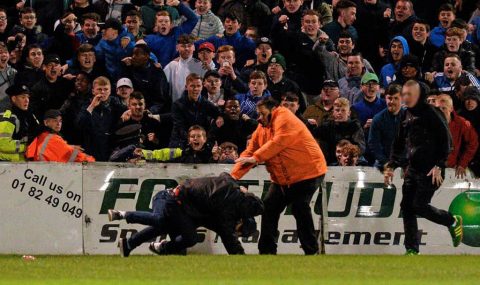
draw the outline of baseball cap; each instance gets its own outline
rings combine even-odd
[[[13,85],[9,87],[5,90],[6,94],[10,96],[14,96],[24,94],[31,94],[31,93],[28,87],[25,85],[13,84],[15,85]]]
[[[51,110],[47,110],[44,115],[44,119],[54,119],[62,115],[60,111],[56,109],[49,109]]]
[[[323,87],[337,87],[338,89],[339,85],[338,82],[334,80],[328,79],[323,82]]]
[[[60,64],[61,62],[59,56],[55,54],[48,54],[45,58],[44,62],[42,63],[45,65],[46,65],[53,62],[53,63]]]
[[[286,61],[282,54],[277,53],[273,55],[272,55],[270,59],[268,64],[275,63],[281,65],[284,70],[286,70]]]
[[[368,72],[364,74],[361,79],[361,84],[365,84],[371,81],[375,81],[376,83],[380,83],[379,82],[378,76],[374,73],[370,73]]]
[[[133,88],[133,86],[132,81],[128,78],[122,78],[118,80],[116,86],[118,88],[123,86],[127,86],[131,88]]]
[[[209,42],[205,42],[201,44],[200,43],[198,50],[200,51],[204,50],[208,50],[212,52],[215,52],[215,48],[213,44]]]
[[[418,70],[420,69],[420,63],[419,58],[414,55],[410,55],[410,54],[402,57],[400,64],[400,68],[408,67],[406,66],[412,67]]]
[[[271,47],[272,47],[272,43],[270,39],[267,37],[262,37],[256,40],[256,47],[260,47],[258,46],[262,44],[267,44]]]

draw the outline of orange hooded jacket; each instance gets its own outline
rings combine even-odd
[[[265,127],[259,124],[253,135],[246,149],[241,155],[241,157],[249,157],[253,156],[258,162],[265,162],[267,169],[271,175],[271,179],[274,183],[285,186],[323,175],[327,172],[326,160],[318,144],[303,122],[302,122],[289,110],[283,107],[278,107],[272,111],[271,121],[269,125]],[[254,165],[243,165],[236,163],[230,174],[237,180],[242,178]]]
[[[31,144],[27,148],[26,154],[27,159],[35,161],[43,161],[66,162],[94,162],[95,158],[84,153],[70,144],[69,146],[66,141],[62,137],[57,134],[45,131],[35,138]]]

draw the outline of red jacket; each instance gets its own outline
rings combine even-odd
[[[35,161],[72,162],[93,162],[96,160],[91,156],[87,155],[74,146],[68,144],[60,135],[46,131],[35,138],[32,143],[28,147],[26,153],[26,158]]]
[[[241,155],[241,157],[249,157],[253,156],[258,162],[265,162],[267,169],[271,175],[271,179],[274,183],[282,185],[290,185],[305,180],[317,177],[325,174],[327,170],[326,162],[323,154],[318,144],[303,122],[302,122],[289,110],[283,107],[278,107],[272,111],[271,123],[265,127],[260,124],[254,132],[246,150]],[[252,166],[243,166],[237,163],[232,170],[231,175],[236,179],[240,179],[249,171]]]
[[[449,128],[452,136],[453,145],[453,149],[449,155],[447,161],[447,167],[454,168],[457,166],[460,166],[464,168],[468,167],[470,162],[473,158],[477,150],[478,146],[478,137],[476,132],[471,123],[462,117],[452,112],[451,119],[449,124]]]

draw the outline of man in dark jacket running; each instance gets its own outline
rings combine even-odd
[[[426,103],[426,93],[416,81],[410,80],[404,84],[402,91],[402,99],[407,108],[406,112],[401,115],[399,130],[392,146],[391,157],[384,170],[384,178],[387,185],[391,184],[395,167],[401,167],[405,169],[404,183],[402,190],[403,198],[401,202],[404,223],[406,255],[417,255],[419,250],[418,228],[416,214],[433,222],[448,227],[451,235],[454,247],[458,246],[462,242],[463,234],[462,217],[434,207],[430,204],[435,191],[440,187],[443,181],[445,164],[451,148],[451,136],[445,119],[439,111]]]
[[[216,232],[220,237],[226,249],[229,254],[244,254],[244,250],[238,239],[238,234],[241,230],[243,236],[250,234],[254,231],[251,227],[254,222],[253,218],[263,212],[263,202],[259,198],[240,187],[228,173],[223,173],[216,177],[208,177],[188,180],[174,189],[162,191],[155,195],[152,200],[153,212],[136,211],[128,212],[113,210],[108,211],[109,221],[126,219],[127,223],[136,223],[150,226],[131,236],[128,240],[124,238],[120,239],[119,246],[122,256],[128,257],[131,251],[142,244],[164,234],[169,234],[171,241],[152,242],[149,247],[152,252],[162,255],[179,254],[184,253],[187,248],[194,246],[197,242],[196,227],[203,226]]]

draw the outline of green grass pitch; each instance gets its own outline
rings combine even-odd
[[[36,261],[25,261],[19,256],[0,256],[0,284],[161,284],[364,284],[476,284],[480,284],[480,257],[474,256],[316,256],[309,257],[288,255],[278,256],[218,256],[192,255],[190,256],[133,256],[126,258],[115,256],[37,256]]]

